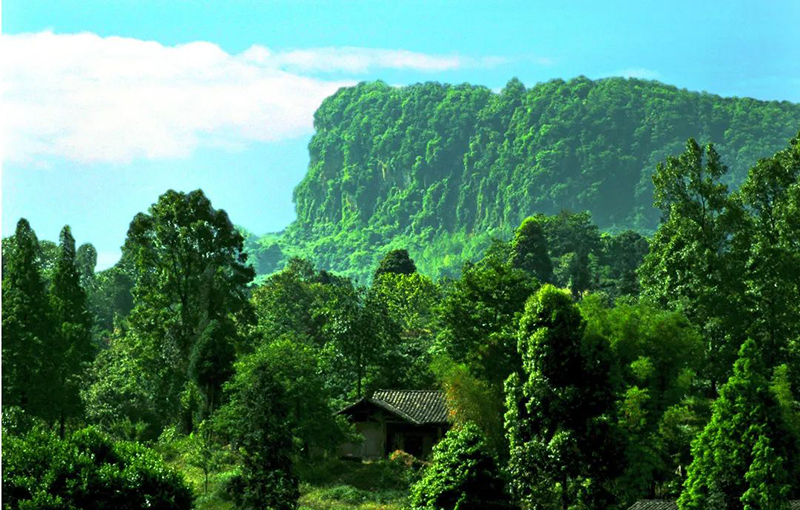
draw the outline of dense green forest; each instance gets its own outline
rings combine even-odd
[[[639,499],[677,499],[680,510],[787,510],[800,495],[800,133],[776,143],[776,133],[798,128],[798,106],[692,94],[650,82],[580,79],[544,84],[527,91],[514,81],[499,95],[478,87],[360,85],[336,94],[318,111],[310,172],[296,193],[300,219],[266,249],[287,258],[292,243],[309,258],[291,257],[259,280],[246,235],[201,192],[166,192],[131,221],[119,263],[96,272],[97,253],[90,243],[78,247],[67,225],[56,243],[40,240],[25,218],[2,244],[2,347],[3,507],[11,509],[352,509],[475,510],[480,509],[623,510]],[[372,463],[340,460],[339,445],[360,439],[353,425],[335,411],[379,389],[439,389],[445,394],[451,428],[427,458],[399,451]],[[448,277],[446,262],[445,235],[471,235],[481,228],[480,250]],[[596,157],[599,171],[586,176],[567,160]],[[691,134],[725,141],[718,146],[685,139],[679,147],[666,140]],[[620,152],[604,152],[591,142],[614,133]],[[555,140],[549,161],[536,137]],[[552,117],[551,130],[522,127]],[[603,195],[618,180],[624,183],[613,199]],[[419,250],[427,242],[438,258]],[[642,205],[652,199],[655,215]]]
[[[517,80],[510,81],[499,94],[480,86],[431,83],[395,88],[379,81],[342,89],[324,102],[315,115],[315,133],[309,145],[310,163],[307,174],[294,193],[298,219],[282,233],[248,239],[248,250],[262,275],[283,267],[293,255],[366,282],[371,269],[389,249],[407,248],[421,270],[430,277],[455,276],[465,260],[476,261],[495,237],[506,238],[523,219],[536,213],[552,215],[561,211],[588,212],[603,231],[633,230],[649,236],[659,224],[660,213],[653,205],[652,175],[657,163],[681,151],[688,137],[712,143],[730,168],[723,181],[736,189],[744,180],[750,165],[778,151],[797,130],[800,105],[787,102],[769,102],[691,92],[653,81],[613,78],[594,81],[581,77],[569,81],[553,80],[527,89]]]

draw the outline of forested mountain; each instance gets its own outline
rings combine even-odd
[[[633,229],[650,234],[659,224],[659,212],[653,208],[652,175],[658,162],[681,152],[688,137],[713,143],[730,169],[725,181],[737,188],[753,163],[783,147],[800,125],[800,104],[731,98],[682,90],[659,82],[617,78],[594,80],[581,77],[569,81],[555,80],[528,88],[514,78],[498,93],[481,86],[428,83],[396,88],[378,81],[345,88],[323,102],[315,116],[316,132],[309,145],[310,162],[307,174],[294,193],[298,219],[282,233],[249,239],[248,249],[259,273],[272,273],[294,255],[307,257],[319,265],[365,281],[383,254],[394,248],[407,248],[423,273],[433,277],[457,274],[464,260],[476,260],[494,237],[508,237],[521,220],[535,213],[554,214],[562,210],[591,212],[593,221],[603,230]]]

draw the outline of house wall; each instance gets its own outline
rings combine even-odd
[[[376,408],[354,410],[350,417],[356,429],[365,439],[361,442],[343,444],[340,448],[340,453],[343,457],[358,458],[381,458],[396,450],[401,450],[420,458],[426,458],[430,456],[433,446],[442,438],[448,427],[444,425],[414,425]]]
[[[382,423],[368,422],[363,423],[357,423],[356,427],[360,433],[364,436],[364,440],[361,445],[361,458],[374,458],[383,456],[386,448],[385,441],[384,425]]]
[[[380,458],[385,456],[387,450],[386,437],[386,418],[382,412],[375,412],[371,413],[360,413],[353,417],[354,425],[359,434],[363,435],[364,441],[355,443],[350,442],[342,444],[340,448],[340,453],[343,457],[362,458]]]

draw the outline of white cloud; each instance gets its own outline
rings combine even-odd
[[[348,47],[334,47],[291,50],[275,53],[261,46],[253,46],[242,54],[244,58],[262,65],[278,67],[296,72],[329,72],[364,73],[374,68],[436,72],[447,71],[464,68],[491,67],[507,63],[508,59],[501,57],[492,57],[474,58],[455,55],[448,56],[440,55],[432,55],[404,50],[396,50]]]
[[[605,77],[612,76],[618,76],[628,78],[635,78],[651,80],[659,79],[661,76],[659,72],[655,70],[644,68],[626,68],[603,76]]]
[[[3,95],[2,129],[3,151],[6,161],[20,161],[34,164],[45,157],[59,157],[84,162],[124,162],[139,158],[163,158],[188,157],[201,145],[224,147],[235,150],[257,141],[275,141],[311,133],[314,112],[325,97],[357,80],[331,80],[308,74],[332,72],[359,74],[375,68],[444,71],[466,67],[493,66],[506,61],[496,57],[478,59],[456,56],[436,56],[402,50],[351,48],[324,48],[275,52],[257,45],[239,54],[229,54],[213,43],[199,42],[167,47],[157,42],[117,37],[102,37],[89,33],[64,35],[44,32],[0,37],[0,91]]]

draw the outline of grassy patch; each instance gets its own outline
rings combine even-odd
[[[400,510],[406,508],[409,487],[417,478],[418,468],[411,467],[402,460],[382,460],[367,462],[329,459],[327,460],[301,461],[295,464],[295,470],[300,480],[299,510]],[[234,505],[226,488],[235,472],[237,459],[233,452],[223,451],[217,456],[209,475],[207,489],[204,471],[198,465],[190,438],[176,434],[174,436],[160,441],[155,446],[169,465],[182,473],[191,486],[195,495],[195,510],[234,510]]]
[[[300,510],[399,510],[405,508],[409,487],[416,475],[414,471],[399,463],[384,460],[368,462],[330,460],[311,464],[298,464],[297,471],[301,479]]]

